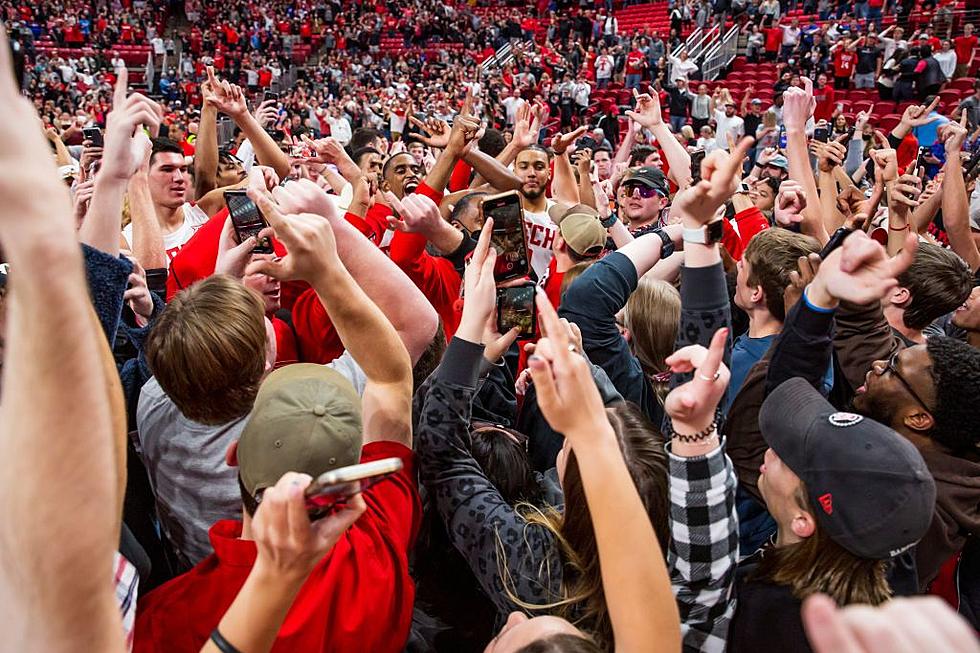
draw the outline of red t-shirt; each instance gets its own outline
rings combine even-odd
[[[965,65],[970,59],[974,49],[978,43],[978,38],[975,34],[970,36],[959,36],[954,39],[954,47],[959,65]]]
[[[825,120],[830,121],[833,114],[835,102],[835,89],[828,84],[819,89],[814,89],[813,94],[816,101],[813,116],[814,120]]]
[[[782,42],[782,35],[783,31],[781,27],[776,26],[762,30],[765,34],[765,48],[767,52],[778,52]]]
[[[835,77],[850,77],[856,63],[857,57],[855,52],[844,50],[839,50],[835,55],[834,63],[835,73]]]
[[[625,64],[625,74],[634,75],[638,75],[642,74],[644,70],[643,65],[645,61],[645,56],[638,50],[633,50],[627,57]]]
[[[416,538],[421,517],[413,451],[401,444],[383,441],[365,444],[362,451],[361,463],[396,456],[404,461],[404,469],[364,491],[367,510],[311,573],[289,610],[272,649],[272,653],[369,651],[373,653],[402,652],[410,630],[415,588],[408,571],[408,554]],[[146,595],[139,603],[134,636],[134,652],[197,653],[230,606],[250,572],[257,555],[255,542],[240,539],[241,523],[232,519],[216,523],[209,533],[215,552],[189,571]]]

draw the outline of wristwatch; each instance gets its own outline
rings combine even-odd
[[[683,228],[683,239],[685,243],[703,244],[708,245],[716,243],[722,239],[723,231],[723,219],[717,219],[703,226],[693,229]]]
[[[675,245],[671,237],[664,229],[658,228],[653,231],[652,233],[659,235],[662,241],[662,246],[660,255],[660,259],[666,259],[674,253],[675,249]]]

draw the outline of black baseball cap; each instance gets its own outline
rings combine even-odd
[[[638,182],[657,191],[660,194],[666,198],[669,194],[669,188],[668,183],[664,174],[660,169],[654,166],[644,166],[642,167],[629,170],[622,183]]]
[[[813,512],[818,522],[832,540],[856,556],[868,559],[887,559],[902,553],[921,539],[930,525],[935,507],[936,495],[935,482],[918,450],[906,439],[887,426],[858,414],[838,411],[812,386],[803,378],[794,378],[783,383],[770,393],[760,410],[759,423],[764,439],[782,460],[805,484]]]

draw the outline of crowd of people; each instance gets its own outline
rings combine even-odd
[[[973,26],[915,32],[875,25],[882,11],[907,16],[912,7],[822,2],[806,8],[840,21],[800,26],[776,0],[672,4],[670,33],[618,31],[615,3],[551,2],[519,7],[397,0],[373,3],[292,0],[152,3],[0,3],[0,171],[0,460],[0,512],[8,526],[0,551],[5,649],[21,651],[280,651],[565,653],[603,651],[980,651],[980,272],[980,88],[952,104],[938,94],[972,69]],[[780,66],[771,104],[702,76],[679,37],[704,20],[745,22],[746,57]],[[872,109],[848,113],[833,92],[876,87],[885,100],[908,100],[893,128],[880,129]],[[120,44],[146,44],[155,74],[144,76],[113,53]],[[898,58],[898,80],[889,88],[881,79]]]

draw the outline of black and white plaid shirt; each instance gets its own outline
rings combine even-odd
[[[670,510],[671,544],[667,555],[673,589],[680,613],[684,652],[721,652],[725,650],[729,625],[735,609],[733,589],[738,552],[738,522],[735,503],[736,479],[731,461],[724,452],[723,445],[703,456],[686,458],[669,454]]]

